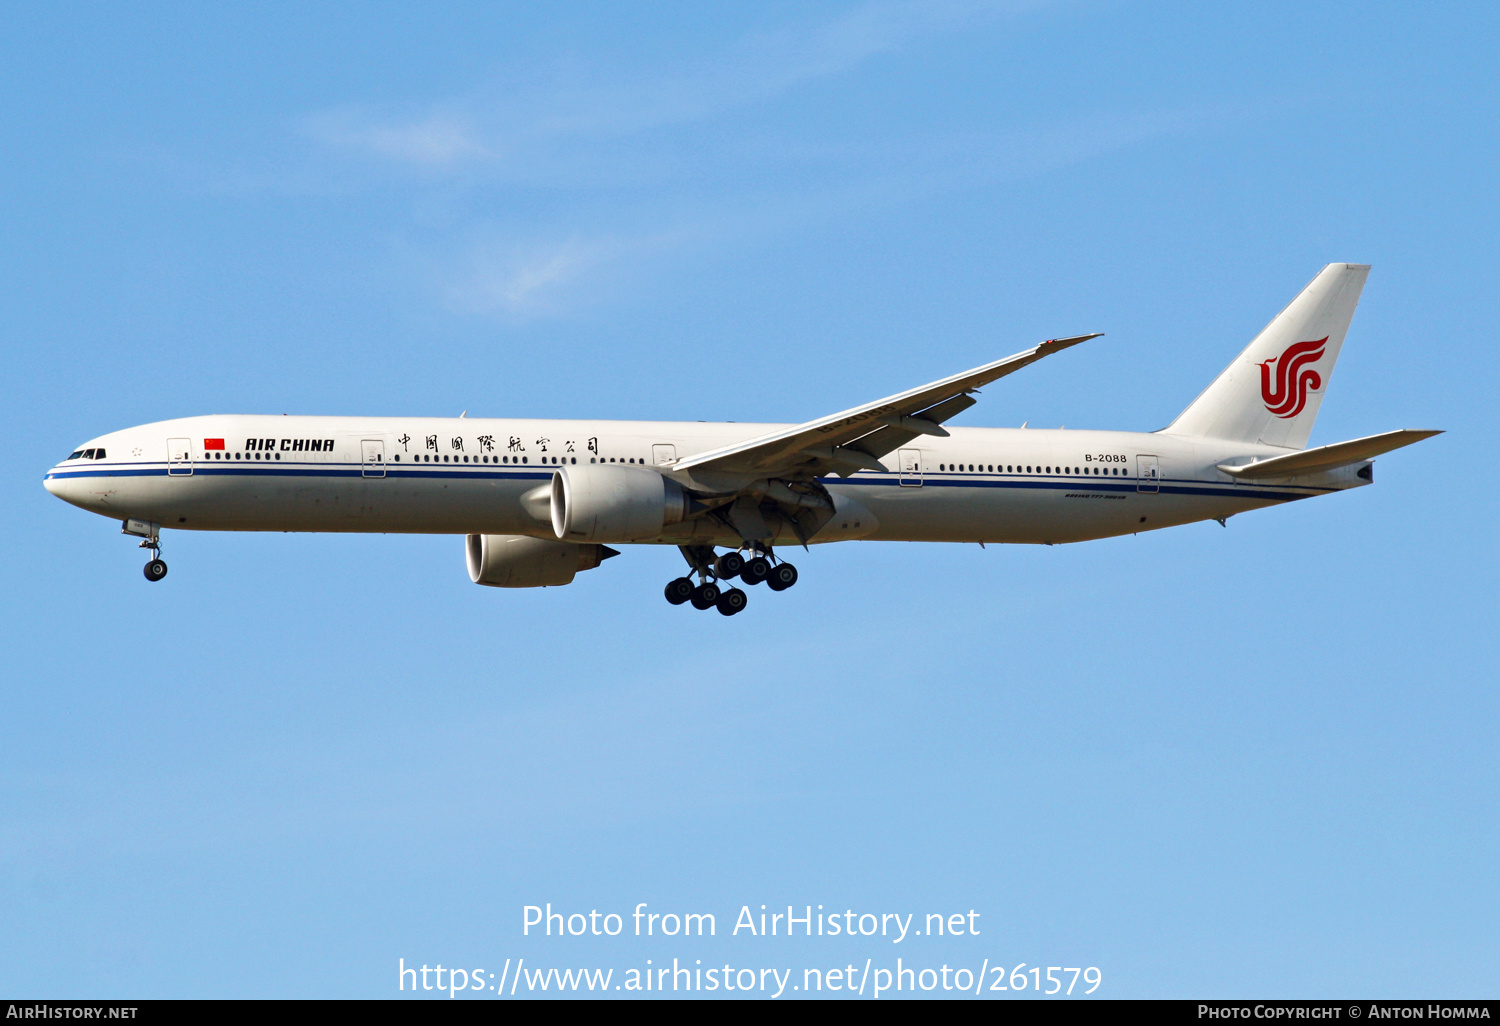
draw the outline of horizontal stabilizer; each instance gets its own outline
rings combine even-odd
[[[1397,430],[1363,438],[1320,447],[1271,458],[1240,466],[1221,465],[1217,468],[1236,478],[1251,479],[1285,477],[1328,470],[1362,461],[1444,432],[1435,430]]]

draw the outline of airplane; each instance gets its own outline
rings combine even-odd
[[[668,602],[733,615],[746,608],[747,594],[734,581],[781,591],[797,583],[798,571],[777,548],[856,540],[1048,544],[1074,543],[1210,520],[1373,483],[1373,457],[1442,432],[1397,430],[1310,449],[1306,446],[1370,266],[1327,265],[1170,425],[1153,432],[945,427],[987,384],[1103,333],[1052,339],[1012,356],[854,408],[797,425],[459,418],[214,415],[164,421],[113,432],[83,443],[45,475],[46,490],[77,507],[114,519],[152,555],[143,572],[150,582],[165,578],[161,530],[428,533],[464,535],[468,576],[477,584],[506,588],[562,586],[617,554],[617,544],[676,545],[690,568],[664,588]]]

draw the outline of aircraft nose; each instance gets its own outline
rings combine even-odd
[[[60,499],[75,505],[83,505],[82,498],[82,490],[80,482],[57,472],[56,467],[44,477],[43,485],[48,492]]]

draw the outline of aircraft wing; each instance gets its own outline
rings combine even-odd
[[[1052,354],[1103,334],[1095,333],[1046,341],[1031,349],[935,382],[790,428],[684,458],[671,466],[673,471],[710,470],[773,477],[802,474],[812,476],[830,470],[845,477],[862,469],[885,470],[878,458],[921,435],[948,436],[940,424],[977,402],[969,394],[985,385]]]

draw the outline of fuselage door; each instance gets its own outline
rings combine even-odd
[[[675,445],[671,444],[653,444],[652,449],[653,459],[653,463],[658,466],[672,463],[676,461]]]
[[[921,455],[921,450],[913,448],[899,449],[899,484],[904,487],[921,487],[923,483]]]
[[[168,439],[168,474],[173,476],[186,475],[191,475],[193,471],[191,440],[186,438]]]
[[[1145,493],[1155,493],[1159,491],[1160,474],[1158,457],[1154,455],[1137,455],[1138,469],[1138,492]]]
[[[381,478],[385,477],[384,442],[379,439],[365,439],[361,441],[362,457],[362,476],[366,478]]]

